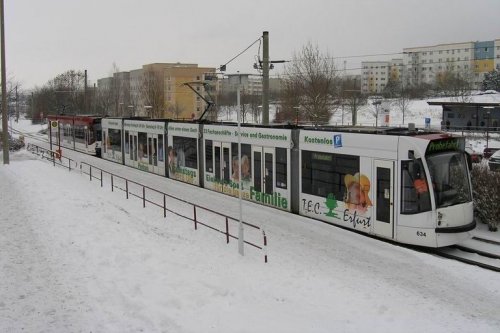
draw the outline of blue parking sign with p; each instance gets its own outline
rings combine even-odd
[[[342,147],[342,136],[340,135],[334,135],[334,146],[335,148]]]

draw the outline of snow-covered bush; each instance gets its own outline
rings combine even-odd
[[[475,212],[476,216],[484,223],[487,223],[490,231],[497,231],[500,218],[500,173],[496,172],[490,171],[487,165],[483,164],[473,166],[471,174],[472,181]]]

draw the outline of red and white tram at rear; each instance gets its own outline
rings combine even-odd
[[[49,125],[49,138],[52,144],[72,149],[96,156],[101,156],[101,121],[102,117],[91,115],[48,115],[47,118]]]

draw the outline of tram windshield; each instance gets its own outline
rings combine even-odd
[[[465,155],[459,151],[451,151],[427,156],[427,163],[428,165],[437,208],[446,207],[471,201],[471,192],[469,178],[469,174],[467,170]]]

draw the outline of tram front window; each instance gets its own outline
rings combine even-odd
[[[426,174],[421,159],[402,161],[402,191],[401,210],[402,214],[415,214],[425,212],[431,210],[431,203]]]
[[[445,207],[472,201],[469,178],[469,174],[467,170],[466,161],[464,154],[460,152],[453,151],[444,153],[427,156],[427,162],[433,186],[435,199],[437,208]]]

